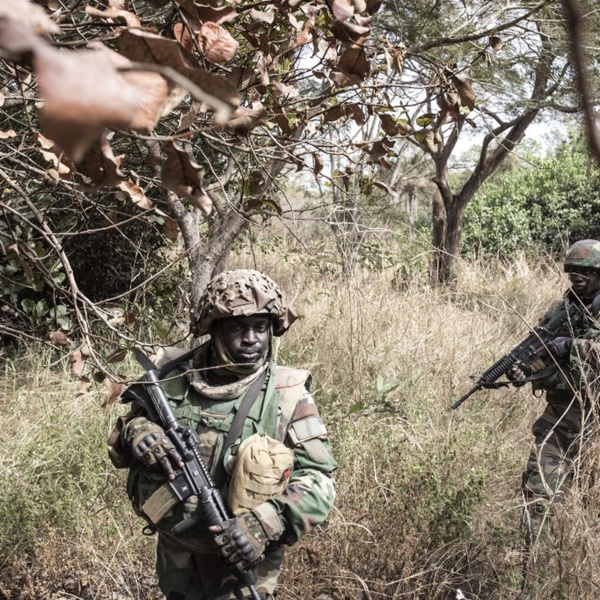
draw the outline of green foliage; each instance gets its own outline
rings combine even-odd
[[[567,245],[579,239],[600,237],[600,175],[579,142],[571,140],[560,146],[555,156],[519,169],[493,184],[485,186],[481,193],[466,208],[462,243],[465,250],[497,254],[501,256],[513,256],[517,251],[534,249],[550,252],[560,251]]]

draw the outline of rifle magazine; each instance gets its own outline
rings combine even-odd
[[[143,505],[142,510],[145,516],[155,525],[161,521],[169,511],[173,509],[180,501],[179,497],[175,494],[171,486],[167,482],[155,491]]]

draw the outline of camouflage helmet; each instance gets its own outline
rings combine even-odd
[[[286,299],[279,287],[271,278],[256,270],[242,269],[236,269],[223,272],[214,277],[209,283],[197,306],[196,317],[193,326],[194,335],[199,336],[208,334],[212,324],[215,320],[235,316],[249,316],[257,314],[267,314],[272,316],[273,330],[273,335],[280,336],[286,331],[296,319],[297,315]]]
[[[567,251],[564,263],[565,271],[569,271],[569,269],[574,267],[581,268],[587,268],[600,270],[600,241],[590,239],[579,241],[573,244]]]

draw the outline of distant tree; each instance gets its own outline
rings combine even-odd
[[[384,142],[400,134],[432,160],[432,177],[437,189],[432,195],[432,240],[434,255],[431,265],[431,274],[434,284],[455,280],[465,210],[482,184],[494,173],[523,139],[528,128],[543,111],[553,110],[575,113],[581,110],[578,95],[572,95],[575,74],[569,56],[567,29],[569,22],[561,1],[544,0],[539,2],[520,1],[507,6],[501,2],[467,3],[456,1],[386,3],[378,22],[389,44],[390,72],[388,87],[390,112],[381,115]],[[466,178],[452,181],[451,168],[458,141],[477,133],[482,136],[479,154],[475,166]],[[597,22],[598,14],[592,7],[585,20],[591,24]]]

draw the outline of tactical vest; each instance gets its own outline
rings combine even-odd
[[[266,380],[245,421],[240,438],[228,450],[222,461],[228,476],[222,491],[223,498],[227,497],[229,476],[232,471],[239,444],[255,433],[264,434],[283,442],[290,426],[291,419],[298,403],[306,391],[310,376],[309,371],[277,366],[272,363]],[[203,397],[194,389],[185,375],[182,367],[168,373],[164,378],[163,387],[178,421],[195,429],[200,440],[200,454],[213,476],[217,467],[217,458],[221,456],[224,440],[231,426],[238,408],[243,400],[244,394],[232,400],[212,401]],[[136,465],[130,468],[128,479],[128,493],[137,514],[143,517],[142,506],[166,481],[160,473],[153,473],[141,465]],[[159,529],[169,529],[176,523],[187,517],[195,508],[196,499],[192,497],[191,502],[175,506],[160,523]]]

